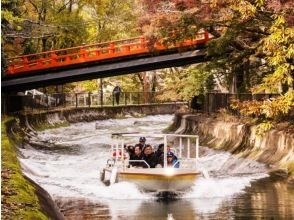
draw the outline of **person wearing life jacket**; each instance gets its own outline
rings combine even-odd
[[[142,151],[139,144],[137,144],[134,149],[134,153],[130,155],[130,160],[142,160],[143,158]],[[142,167],[144,166],[144,162],[135,161],[131,161],[128,163],[132,166],[137,167]]]
[[[120,149],[118,151],[118,158],[121,158],[122,157],[122,153]],[[114,150],[112,154],[112,157],[115,158],[116,158],[116,150]],[[126,152],[124,152],[124,158],[126,159],[128,156]]]
[[[167,166],[170,167],[179,168],[180,165],[177,158],[174,154],[174,153],[170,151],[170,152],[167,153]]]
[[[161,165],[157,167],[163,167],[164,165],[164,145],[163,143],[159,145],[157,151],[155,152],[157,159],[157,164]],[[167,153],[171,153],[170,152],[172,153],[172,149],[169,144],[168,146],[167,144]],[[172,154],[174,155],[174,159],[177,160],[177,159],[176,155]]]
[[[153,151],[152,146],[148,144],[147,144],[143,150],[143,160],[145,160],[150,167],[151,168],[155,168],[155,167],[157,164],[157,158],[154,152]],[[144,164],[144,168],[147,168],[147,166],[148,165]]]

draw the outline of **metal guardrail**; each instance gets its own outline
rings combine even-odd
[[[109,92],[101,94],[99,93],[62,93],[35,95],[12,95],[2,98],[2,108],[8,113],[27,112],[42,111],[55,110],[67,108],[103,107],[112,106],[143,105],[150,104],[177,103],[185,103],[181,100],[173,101],[168,98],[162,99],[162,92],[158,92],[120,92],[118,103],[113,93]],[[192,99],[190,103],[190,107],[195,110],[208,113],[218,112],[222,109],[225,109],[235,114],[239,114],[237,111],[232,109],[230,105],[231,105],[233,99],[237,99],[243,101],[255,100],[259,101],[271,99],[279,96],[279,94],[259,94],[241,93],[237,94],[229,93],[208,93],[201,96],[197,96]]]
[[[7,110],[9,113],[18,112],[22,112],[44,111],[61,109],[70,108],[79,108],[117,106],[138,105],[155,104],[172,103],[176,102],[168,99],[161,99],[160,96],[163,92],[121,92],[119,97],[110,92],[101,94],[99,93],[90,93],[62,93],[35,95],[30,94],[28,95],[14,95],[6,97],[7,102],[6,104],[9,109]]]

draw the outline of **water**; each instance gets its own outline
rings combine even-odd
[[[259,218],[263,217],[267,219],[290,219],[294,217],[294,189],[282,181],[275,181],[268,178],[266,165],[249,160],[238,158],[226,152],[216,151],[203,146],[200,151],[200,167],[209,173],[209,178],[200,177],[193,188],[175,200],[161,201],[152,193],[141,192],[135,185],[127,182],[118,183],[108,187],[101,183],[99,179],[99,172],[105,164],[106,160],[109,156],[110,146],[113,142],[111,133],[124,132],[150,132],[159,133],[172,122],[172,114],[163,116],[150,116],[143,118],[116,119],[86,123],[77,123],[65,128],[52,129],[39,133],[30,140],[31,144],[20,150],[24,158],[20,158],[24,172],[49,192],[67,219],[214,219]],[[147,142],[156,143],[148,139]]]

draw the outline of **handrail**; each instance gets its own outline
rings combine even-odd
[[[142,137],[140,136],[149,137],[162,137],[167,136],[182,137],[196,138],[200,137],[197,135],[193,135],[179,134],[164,134],[166,133],[159,134],[143,133],[136,133],[132,134],[122,134],[122,137]]]
[[[175,164],[173,164],[172,168],[175,168],[176,165],[179,164],[180,161],[178,159]]]
[[[139,39],[142,37],[133,37],[135,38],[130,38],[121,40],[107,41],[108,42],[94,43],[92,44],[79,46],[67,48],[62,49],[54,50],[47,51],[33,54],[29,54],[20,56],[13,57],[6,59],[9,60],[14,59],[27,57],[40,55],[47,54],[51,54],[57,52],[61,52],[70,50],[79,49],[83,49],[83,48],[96,46],[108,44],[120,42],[132,40]]]
[[[188,47],[207,43],[212,38],[207,31],[203,32],[196,33],[194,39],[187,39],[179,43],[168,46],[164,45],[159,41],[154,44],[152,49],[147,46],[149,42],[144,36],[142,36],[126,39],[104,42],[57,50],[48,51],[39,53],[13,57],[8,59],[9,62],[6,74],[10,75],[34,71],[73,65],[90,62],[93,62],[110,59],[121,57],[126,57],[132,55],[136,55],[150,53],[155,49],[157,51],[162,51],[170,49],[174,49],[184,47]]]
[[[127,160],[130,162],[143,162],[148,166],[146,167],[150,168],[150,165],[144,160]]]

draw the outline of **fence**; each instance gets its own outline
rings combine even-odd
[[[236,94],[230,93],[207,93],[205,96],[199,97],[199,101],[198,107],[199,105],[199,110],[201,110],[205,112],[217,112],[221,109],[225,109],[231,111],[233,111],[231,107],[232,100],[246,101],[257,100],[255,101],[260,101],[270,99],[279,96],[279,94],[261,94],[241,93]]]
[[[134,105],[151,104],[155,104],[171,102],[171,100],[167,99],[160,99],[161,92],[121,92],[118,98],[111,93],[90,93],[63,93],[35,95],[21,95],[10,96],[6,97],[6,104],[7,112],[11,113],[15,112],[26,111],[30,111],[51,110],[61,108],[68,108],[91,107],[116,106]]]
[[[103,95],[99,93],[67,93],[47,94],[37,95],[9,96],[5,98],[5,108],[2,102],[2,108],[8,113],[24,111],[32,111],[51,110],[61,108],[69,108],[92,107],[117,106],[152,104],[169,103],[173,102],[167,98],[163,99],[161,97],[162,92],[149,92],[145,93],[141,92],[121,92],[118,101],[112,93],[103,93]],[[277,97],[280,94],[259,94],[241,93],[237,94],[227,93],[208,93],[201,96],[196,96],[191,100],[190,107],[193,109],[208,113],[217,112],[221,109],[225,109],[235,113],[230,106],[233,99],[237,99],[241,101],[256,100],[260,101]]]

